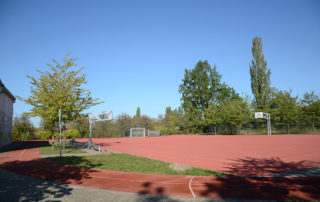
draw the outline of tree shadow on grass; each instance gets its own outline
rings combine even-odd
[[[203,183],[204,186],[200,193],[200,196],[205,197],[215,196],[217,195],[223,198],[250,199],[265,199],[269,200],[273,199],[278,200],[320,200],[320,177],[312,177],[307,175],[303,177],[217,177]],[[264,158],[260,159],[254,158],[247,158],[245,159],[237,159],[227,164],[227,171],[233,174],[245,176],[255,176],[269,174],[276,174],[280,172],[287,172],[291,170],[296,170],[308,166],[314,166],[317,162],[306,161],[294,162],[285,162],[278,158],[272,158],[268,159]]]

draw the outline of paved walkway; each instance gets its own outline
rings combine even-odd
[[[178,202],[182,201],[191,202],[227,201],[238,201],[236,200],[212,199],[169,196],[159,195],[141,194],[117,191],[106,190],[74,185],[43,180],[25,176],[14,173],[1,169],[0,170],[0,201],[65,201],[75,201],[79,202],[84,201],[99,201],[112,202],[143,201],[157,201],[161,202],[167,201]]]
[[[44,193],[53,194],[53,198],[66,197],[73,194],[70,192],[75,189],[70,190],[70,186],[79,186],[88,188],[108,190],[134,193],[133,197],[138,197],[137,200],[152,199],[155,201],[168,200],[175,200],[175,197],[189,197],[185,199],[194,200],[190,197],[198,198],[205,197],[215,199],[223,198],[240,199],[272,199],[287,200],[291,199],[314,200],[320,200],[320,177],[261,177],[257,178],[239,177],[178,176],[131,173],[85,168],[67,165],[62,165],[43,159],[39,157],[37,142],[31,142],[18,149],[6,153],[0,156],[0,168],[4,169],[27,176],[37,178],[44,180],[44,186],[49,185],[50,189],[36,185],[22,189],[18,189],[23,193],[16,193],[22,197],[26,197],[33,194],[37,197],[35,191]],[[39,200],[46,200],[46,195],[42,194]],[[1,180],[2,183],[9,184],[8,180]],[[58,191],[50,191],[52,187]],[[32,193],[25,192],[22,190],[28,190]],[[55,181],[59,184],[50,184]],[[5,191],[0,192],[5,194]]]

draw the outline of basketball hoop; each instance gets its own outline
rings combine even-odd
[[[108,112],[102,112],[97,115],[91,114],[89,114],[89,136],[88,149],[90,149],[92,144],[92,123],[102,121],[107,121],[112,120],[112,111]]]
[[[255,118],[257,119],[261,118],[262,119],[266,119],[267,121],[267,131],[268,135],[271,135],[271,117],[269,113],[259,112],[255,112]]]

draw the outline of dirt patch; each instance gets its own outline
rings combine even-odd
[[[182,164],[172,163],[171,163],[169,167],[170,169],[178,171],[185,171],[191,168],[191,166]]]

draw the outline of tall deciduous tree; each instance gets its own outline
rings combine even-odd
[[[270,94],[271,90],[270,85],[271,84],[270,77],[271,73],[270,68],[267,68],[267,63],[264,58],[264,55],[262,51],[262,45],[261,38],[257,37],[256,36],[253,40],[253,44],[252,49],[253,58],[251,63],[250,66],[251,86],[252,92],[254,96],[255,105],[257,110],[263,110],[268,111],[270,104]]]
[[[315,124],[315,120],[320,120],[320,97],[314,93],[314,91],[309,92],[311,93],[305,93],[302,100],[303,108],[304,113],[308,116],[306,117],[311,117],[312,123],[312,132],[314,132]]]
[[[277,91],[279,92],[275,92],[275,95],[273,100],[272,101],[273,116],[275,121],[282,122],[286,123],[287,132],[289,135],[290,129],[290,125],[294,123],[298,118],[299,107],[297,101],[298,97],[297,96],[295,97],[291,96],[291,91]]]
[[[212,68],[208,61],[200,61],[196,65],[194,69],[190,70],[186,69],[184,77],[182,83],[179,87],[179,91],[182,95],[181,102],[182,100],[182,106],[187,115],[189,119],[193,124],[195,128],[199,130],[205,125],[204,118],[204,114],[210,104],[220,105],[223,101],[239,97],[235,92],[233,88],[229,87],[224,83],[220,83],[221,75],[217,71],[215,66]]]
[[[63,60],[62,58],[62,64],[55,60],[52,60],[53,64],[47,64],[50,68],[50,70],[44,71],[37,70],[40,74],[40,78],[35,78],[31,76],[27,75],[28,78],[31,79],[31,96],[27,98],[18,97],[19,99],[32,106],[32,110],[28,114],[32,116],[39,116],[49,124],[51,125],[51,131],[53,137],[55,123],[57,123],[59,119],[59,109],[62,109],[62,120],[69,122],[83,116],[82,112],[92,106],[99,104],[98,99],[92,99],[90,91],[83,88],[83,85],[87,83],[86,78],[86,74],[81,73],[84,67],[71,69],[77,66],[75,62],[79,58],[73,58],[69,57],[70,51]]]
[[[119,115],[117,119],[117,122],[116,122],[121,131],[121,135],[124,136],[126,136],[126,132],[127,134],[128,132],[132,126],[132,120],[131,116],[125,113],[123,113]]]
[[[33,125],[30,120],[30,117],[26,114],[21,114],[23,115],[14,117],[13,122],[13,130],[12,128],[13,138],[15,140],[28,140],[33,137],[33,132],[34,134],[35,129]]]
[[[210,104],[208,108],[206,109],[205,114],[205,123],[208,125],[209,129],[212,125],[214,128],[214,132],[216,136],[217,129],[217,125],[221,124],[222,120],[221,121],[221,116],[219,112],[219,108],[214,104]]]
[[[251,112],[249,106],[249,105],[246,101],[241,98],[237,99],[228,100],[222,103],[219,110],[220,118],[221,120],[223,125],[225,125],[226,129],[227,129],[229,134],[236,134],[241,127],[247,122]]]
[[[179,87],[179,91],[182,95],[182,105],[187,114],[189,118],[193,123],[196,128],[200,128],[203,123],[204,112],[208,107],[211,103],[217,102],[216,98],[216,94],[218,91],[220,84],[221,75],[216,71],[216,65],[212,68],[208,61],[200,61],[196,64],[195,68],[191,70],[185,69],[185,74],[182,83]]]

